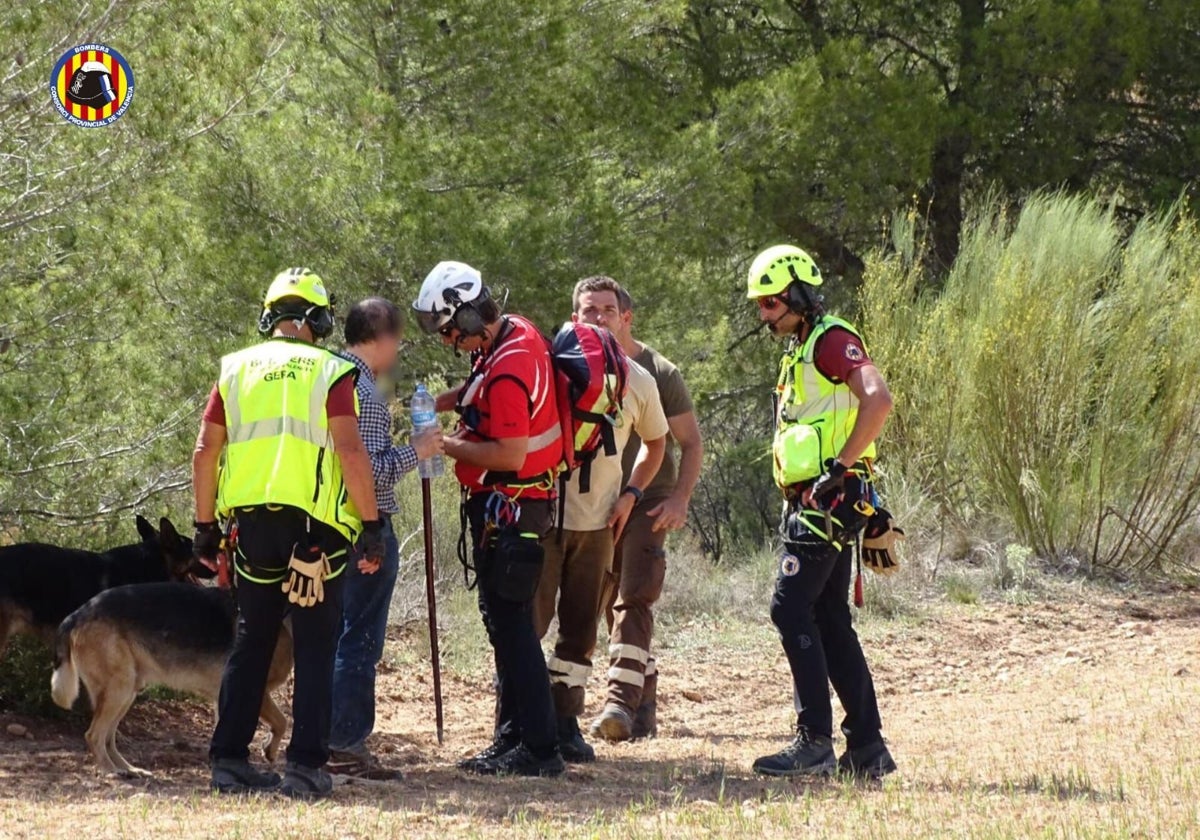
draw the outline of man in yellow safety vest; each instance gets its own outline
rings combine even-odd
[[[205,411],[193,459],[196,530],[194,548],[199,558],[215,564],[223,541],[218,516],[237,528],[236,550],[232,559],[239,615],[235,643],[224,673],[218,702],[218,720],[211,743],[212,787],[220,792],[235,793],[275,789],[295,798],[318,798],[329,794],[333,785],[327,771],[333,664],[341,623],[341,578],[351,545],[361,538],[361,571],[375,572],[383,555],[383,533],[376,502],[370,461],[358,431],[355,365],[314,344],[333,330],[332,302],[319,277],[308,269],[294,268],[277,275],[265,298],[258,328],[269,340],[225,357]],[[288,747],[285,776],[256,770],[248,763],[248,747],[256,729],[266,678],[282,622],[287,612],[291,615],[295,662],[292,738]]]
[[[878,778],[896,769],[881,735],[881,723],[872,678],[852,623],[848,600],[852,563],[852,546],[872,512],[871,466],[877,438],[892,407],[891,394],[856,330],[849,323],[826,314],[817,290],[823,280],[814,261],[802,249],[783,244],[763,251],[754,261],[748,275],[748,297],[757,303],[760,318],[772,333],[787,340],[775,396],[774,476],[787,501],[782,529],[785,546],[770,611],[792,670],[797,721],[795,740],[778,753],[755,760],[754,771],[771,776],[827,775],[835,771]],[[848,747],[839,760],[833,752],[830,682],[846,711],[842,728]]]

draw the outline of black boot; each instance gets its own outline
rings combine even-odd
[[[869,745],[853,749],[847,749],[839,759],[837,768],[839,773],[860,778],[878,780],[896,771],[897,767],[887,747],[882,740]]]
[[[313,768],[293,762],[287,762],[283,781],[279,789],[282,794],[290,798],[304,800],[318,800],[330,796],[333,790],[333,782],[329,773],[323,768]]]
[[[753,765],[753,771],[763,775],[781,777],[804,776],[826,776],[832,774],[837,766],[831,738],[827,736],[811,735],[806,728],[800,727],[792,743],[776,754],[762,757],[756,760]]]
[[[523,743],[496,759],[480,765],[479,773],[486,775],[538,777],[550,777],[562,775],[565,770],[565,764],[557,749],[548,757],[537,757]]]
[[[278,788],[282,779],[276,772],[261,772],[252,767],[246,759],[214,759],[211,764],[211,788],[220,793],[238,794],[264,792]]]
[[[476,755],[461,761],[457,764],[458,769],[479,774],[485,774],[489,772],[484,768],[514,749],[519,745],[519,740],[512,738],[497,737],[490,745]]]
[[[584,740],[576,717],[558,717],[558,734],[559,750],[565,762],[578,764],[595,762],[596,756],[593,747]]]

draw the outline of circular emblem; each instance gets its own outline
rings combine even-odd
[[[863,350],[858,344],[850,343],[845,346],[845,355],[847,359],[853,362],[863,361],[865,355]]]
[[[798,558],[790,554],[784,554],[781,559],[780,569],[782,575],[790,577],[798,573],[800,566],[800,562]]]
[[[129,64],[120,53],[103,44],[83,44],[70,49],[58,60],[50,77],[51,100],[61,116],[73,125],[90,128],[109,125],[121,117],[127,110],[134,94],[134,78]]]

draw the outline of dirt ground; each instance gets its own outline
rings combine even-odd
[[[235,802],[208,794],[205,753],[212,712],[203,704],[185,701],[139,702],[124,722],[120,744],[131,762],[156,772],[153,780],[131,782],[97,776],[81,741],[84,723],[0,716],[0,836],[16,838],[87,837],[673,837],[796,834],[855,837],[1200,837],[1200,592],[1132,595],[1072,590],[1033,604],[930,605],[919,619],[865,621],[861,630],[876,677],[888,739],[901,771],[882,785],[768,781],[748,772],[754,757],[784,744],[792,715],[786,663],[769,623],[743,625],[701,620],[673,629],[661,648],[660,738],[652,742],[598,747],[600,761],[555,781],[470,779],[453,769],[453,762],[486,743],[492,704],[486,671],[446,674],[446,744],[436,746],[427,668],[421,664],[418,639],[395,639],[393,645],[414,650],[381,675],[377,751],[407,775],[400,783],[344,783],[330,801],[313,807],[273,798]],[[11,724],[29,728],[28,737],[10,734]],[[594,677],[592,702],[597,703],[601,677]]]

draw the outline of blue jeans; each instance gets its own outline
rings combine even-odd
[[[333,710],[330,743],[331,750],[353,751],[362,747],[374,728],[376,666],[383,654],[389,610],[399,565],[399,545],[390,517],[383,517],[386,550],[380,570],[372,575],[364,574],[356,568],[360,553],[353,552],[344,574],[342,630],[337,648],[333,678]]]

